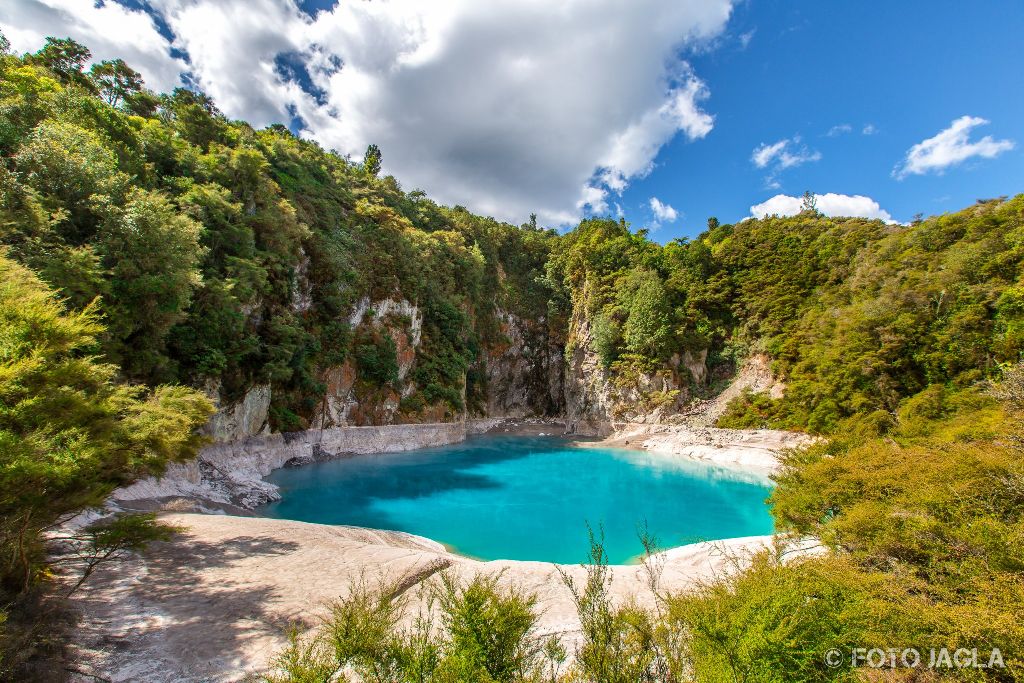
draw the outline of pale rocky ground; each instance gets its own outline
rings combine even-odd
[[[683,425],[656,425],[632,424],[624,427],[600,442],[600,446],[638,449],[670,456],[676,456],[705,461],[726,467],[732,467],[769,475],[777,470],[779,463],[777,455],[780,451],[810,444],[814,439],[805,435],[773,430],[740,430],[708,428],[695,428]]]
[[[481,562],[454,555],[435,542],[405,534],[250,517],[166,513],[162,521],[186,528],[173,542],[155,544],[144,556],[101,572],[75,600],[84,614],[76,644],[77,669],[113,681],[145,681],[152,683],[187,681],[238,681],[248,672],[263,670],[284,644],[289,623],[310,627],[327,612],[325,606],[345,593],[361,576],[373,586],[381,578],[424,577],[443,567],[465,578],[481,572],[500,575],[503,582],[539,595],[540,634],[559,634],[572,647],[578,625],[570,594],[552,563],[504,561]],[[771,535],[684,546],[664,552],[660,588],[681,591],[731,570],[752,552],[772,544]],[[652,605],[647,572],[642,564],[612,567],[612,592],[619,601],[633,597],[642,604]],[[429,578],[407,591],[410,615],[415,615],[423,603]],[[578,582],[585,579],[584,570],[577,565],[562,568]]]

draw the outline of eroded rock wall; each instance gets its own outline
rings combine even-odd
[[[497,311],[502,340],[485,351],[486,395],[485,416],[495,418],[502,417],[515,418],[560,416],[564,411],[564,348],[559,338],[551,332],[545,319],[528,320],[505,311]]]
[[[705,386],[708,382],[707,351],[678,353],[660,367],[646,368],[624,365],[606,368],[595,350],[591,322],[582,311],[574,311],[570,324],[564,381],[565,401],[565,422],[569,431],[576,434],[606,436],[614,432],[618,423],[658,423],[678,412],[692,400],[692,388]]]
[[[218,387],[209,388],[208,392],[217,404],[218,409],[201,431],[215,442],[227,442],[242,439],[261,434],[269,434],[269,412],[272,394],[270,385],[258,385],[249,389],[239,401],[223,404],[220,399]]]
[[[406,300],[386,299],[375,302],[365,297],[356,306],[348,320],[350,329],[355,330],[363,327],[385,333],[394,340],[398,364],[398,380],[396,388],[359,387],[356,364],[350,357],[342,365],[325,369],[320,377],[327,390],[310,423],[312,427],[322,429],[347,426],[365,426],[391,424],[404,421],[398,416],[401,399],[412,394],[417,389],[410,376],[421,341],[423,316],[417,305]]]

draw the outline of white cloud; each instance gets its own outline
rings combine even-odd
[[[863,125],[862,132],[863,135],[868,136],[876,134],[878,130],[876,126],[870,123]]]
[[[645,113],[640,119],[612,137],[610,146],[598,164],[603,170],[599,176],[601,184],[620,194],[631,178],[646,176],[653,168],[653,160],[662,144],[680,130],[691,140],[703,138],[713,129],[713,118],[698,108],[696,103],[707,97],[707,90],[703,83],[691,74],[687,67],[685,75],[685,84],[675,90],[661,106]]]
[[[828,216],[857,217],[882,220],[888,223],[896,222],[888,212],[882,209],[876,201],[867,196],[828,193],[815,196],[817,210]],[[777,194],[766,201],[750,207],[751,215],[757,218],[773,215],[790,216],[798,214],[802,209],[803,198],[781,194]]]
[[[548,223],[571,223],[582,213],[608,213],[610,199],[633,179],[650,173],[659,148],[679,133],[692,140],[708,135],[714,119],[700,107],[708,89],[679,56],[679,49],[722,33],[731,10],[730,1],[688,2],[641,0],[626,5],[608,0],[565,4],[507,0],[483,3],[472,0],[439,3],[399,0],[392,2],[347,2],[319,15],[308,31],[312,40],[345,61],[342,70],[314,73],[314,80],[327,94],[327,106],[312,106],[308,99],[297,105],[311,135],[329,147],[359,156],[370,141],[382,146],[384,167],[410,187],[421,187],[444,202],[464,204],[478,211],[516,222],[533,210]]]
[[[941,174],[948,168],[959,164],[973,157],[993,158],[1014,148],[1015,144],[1012,140],[995,140],[990,135],[975,141],[968,140],[972,129],[978,126],[986,125],[990,122],[980,117],[962,116],[951,123],[950,127],[910,148],[905,158],[893,171],[893,176],[900,180],[911,174],[919,175],[932,172]]]
[[[744,50],[748,47],[754,36],[756,32],[756,29],[752,29],[739,35],[740,50]]]
[[[609,208],[607,200],[607,191],[601,188],[590,185],[585,185],[582,190],[581,196],[576,204],[576,208],[581,212],[589,211],[589,213],[598,214],[604,214],[608,212]],[[566,220],[560,222],[571,221],[571,216],[567,214]]]
[[[659,150],[679,133],[691,141],[707,136],[715,121],[703,107],[709,91],[682,56],[688,48],[705,47],[724,32],[734,0],[636,0],[628,4],[607,0],[553,4],[542,0],[454,0],[447,2],[349,0],[310,17],[291,0],[150,0],[149,8],[174,36],[173,47],[188,53],[190,75],[229,117],[245,119],[258,126],[301,118],[306,136],[358,159],[370,142],[382,147],[384,171],[395,174],[407,188],[420,187],[443,203],[455,203],[517,223],[533,211],[546,223],[570,223],[584,213],[608,213],[610,200],[634,179],[650,173]],[[0,22],[18,49],[38,49],[44,35],[69,35],[93,48],[99,57],[122,56],[159,89],[172,88],[183,65],[169,56],[170,46],[144,12],[126,10],[110,0],[99,5],[83,0],[24,0],[0,10]],[[303,74],[282,73],[278,61],[285,56]]]
[[[160,14],[176,37],[174,45],[188,54],[192,65],[191,74],[197,86],[211,96],[222,111],[230,117],[246,120],[260,127],[276,122],[288,122],[287,105],[306,96],[297,85],[288,83],[275,73],[274,59],[278,54],[302,51],[307,42],[303,35],[307,26],[292,5],[278,0],[221,0],[217,2],[205,0],[152,0],[151,4]]]
[[[774,159],[783,152],[788,143],[788,140],[783,140],[770,145],[763,143],[753,151],[751,159],[757,168],[765,168]]]
[[[829,137],[835,137],[844,134],[852,132],[852,125],[843,123],[834,126],[825,134]]]
[[[184,62],[170,55],[171,44],[158,30],[152,18],[144,12],[127,8],[114,2],[98,3],[75,0],[19,0],[15,2],[0,3],[0,26],[15,52],[34,52],[41,48],[47,35],[60,38],[69,36],[90,48],[94,61],[122,58],[142,74],[149,86],[160,91],[167,91],[181,84],[178,76],[188,68]]]
[[[654,214],[657,224],[664,222],[672,223],[678,218],[678,212],[671,205],[661,202],[657,197],[651,197],[649,203],[651,209]]]
[[[784,139],[771,144],[763,143],[753,150],[751,160],[755,166],[760,169],[769,168],[769,173],[765,178],[765,186],[769,189],[779,189],[781,185],[777,178],[778,174],[789,168],[820,160],[821,156],[820,152],[811,150],[801,143],[800,135],[789,139]]]
[[[819,152],[810,150],[805,146],[801,145],[799,135],[791,139],[784,139],[770,145],[763,143],[752,152],[751,160],[757,168],[765,168],[772,164],[778,171],[810,162],[817,161],[822,157]]]

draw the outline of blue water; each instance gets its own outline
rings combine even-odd
[[[644,522],[663,548],[692,542],[771,533],[773,526],[765,501],[771,484],[765,479],[700,462],[627,450],[580,447],[563,438],[487,435],[455,445],[396,454],[362,456],[275,471],[268,479],[281,487],[282,499],[261,511],[271,517],[329,524],[341,524],[403,531],[440,541],[462,554],[483,559],[536,560],[563,563],[583,562],[587,554],[587,524],[604,530],[606,551],[612,563],[628,563],[643,552],[636,530]]]

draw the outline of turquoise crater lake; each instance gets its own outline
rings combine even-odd
[[[765,500],[771,489],[766,478],[697,461],[630,450],[581,447],[564,438],[527,436],[485,435],[454,445],[408,452],[354,457],[275,471],[267,479],[281,487],[282,499],[263,508],[262,513],[274,518],[402,531],[431,538],[462,554],[486,560],[501,559],[578,563],[587,558],[587,524],[604,529],[606,548],[611,563],[629,563],[643,552],[636,530],[644,522],[663,548],[701,541],[772,533],[773,525]]]

